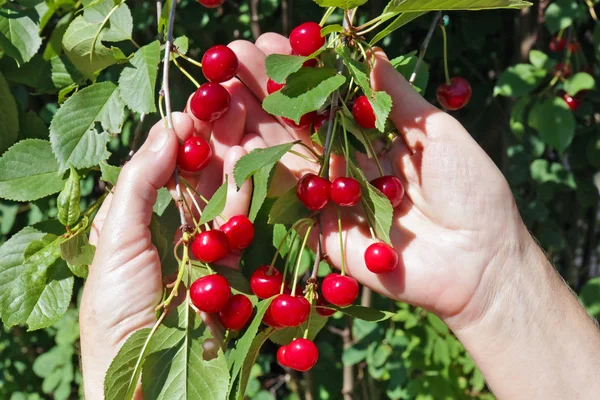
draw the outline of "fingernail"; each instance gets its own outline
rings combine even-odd
[[[153,152],[157,152],[161,150],[165,145],[168,139],[169,134],[168,131],[164,130],[161,130],[153,137],[149,147],[149,150]]]

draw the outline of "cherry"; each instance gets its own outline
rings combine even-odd
[[[581,45],[577,42],[571,42],[568,44],[568,48],[570,52],[575,53],[581,51]]]
[[[271,303],[265,312],[263,316],[262,322],[271,327],[275,329],[281,329],[285,327],[276,321],[275,320],[272,313],[273,311],[273,303]]]
[[[392,271],[396,269],[398,262],[398,254],[392,247],[384,243],[379,242],[370,245],[366,250],[364,256],[366,267],[372,272],[376,274],[380,274]]]
[[[223,4],[225,0],[198,0],[199,3],[205,7],[210,8],[214,8],[218,7]]]
[[[275,268],[268,265],[263,265],[255,270],[250,279],[250,286],[254,294],[261,299],[266,299],[280,293],[281,286],[283,281],[283,275]]]
[[[192,252],[197,259],[206,263],[212,263],[228,255],[229,247],[228,239],[224,231],[214,229],[200,233],[194,240],[191,247]]]
[[[313,123],[314,120],[316,116],[316,113],[317,112],[313,111],[303,115],[300,119],[299,123],[297,124],[292,120],[288,118],[284,117],[282,117],[282,119],[286,124],[294,129],[300,129],[305,128]]]
[[[278,324],[285,327],[293,327],[301,325],[308,318],[311,307],[309,302],[303,296],[294,296],[286,294],[279,294],[271,303],[272,308],[271,313],[274,321]]]
[[[288,366],[286,361],[285,358],[286,351],[287,347],[287,345],[284,345],[280,347],[277,352],[277,361],[283,366]]]
[[[307,22],[298,26],[292,30],[289,40],[293,51],[302,56],[308,56],[312,54],[323,46],[325,45],[326,39],[321,36],[321,26],[315,22]]]
[[[452,77],[449,85],[445,83],[439,86],[437,90],[437,99],[441,106],[446,109],[452,111],[461,109],[470,101],[472,94],[472,90],[468,81],[461,77]]]
[[[219,312],[218,318],[222,325],[227,329],[238,331],[244,328],[252,316],[253,312],[253,306],[249,298],[242,294],[236,294],[230,298],[223,308]]]
[[[188,172],[197,172],[203,169],[208,163],[212,155],[212,150],[207,141],[200,137],[196,137],[192,136],[185,141],[180,147],[178,153],[177,164],[181,170]]]
[[[229,47],[222,45],[216,45],[206,51],[202,59],[202,71],[207,80],[218,83],[227,81],[233,78],[237,73],[239,68],[239,64],[237,56]]]
[[[328,109],[327,111],[320,113],[316,114],[315,118],[314,118],[313,122],[314,132],[318,132],[323,125],[324,124],[329,121],[330,113]]]
[[[326,179],[310,173],[303,176],[297,184],[296,193],[301,202],[309,209],[313,211],[322,209],[326,206],[330,199],[330,182]]]
[[[295,339],[286,347],[284,355],[284,360],[287,364],[287,366],[295,370],[303,372],[310,370],[316,363],[319,355],[318,350],[315,344],[309,340],[302,338]]]
[[[331,198],[338,205],[346,207],[351,207],[357,204],[361,198],[361,188],[359,183],[355,179],[348,177],[337,177],[331,184],[330,192]]]
[[[271,94],[277,91],[278,91],[286,85],[282,83],[281,84],[276,82],[269,78],[267,82],[267,90],[268,94]]]
[[[561,72],[561,73],[563,77],[568,78],[572,76],[572,72],[573,73],[571,64],[567,64],[565,65],[561,63],[558,63],[555,68],[556,72]]]
[[[228,111],[230,103],[230,96],[226,89],[218,83],[212,82],[201,85],[195,92],[190,102],[190,109],[193,115],[200,120],[208,122],[214,121],[220,118]]]
[[[330,306],[330,305],[323,297],[319,297],[317,301],[317,305],[316,310],[318,314],[325,317],[329,317],[334,314],[335,314],[336,310],[329,308],[325,308]]]
[[[362,128],[367,129],[371,129],[375,128],[376,124],[376,118],[371,104],[366,96],[362,95],[363,96],[358,97],[354,103],[352,110],[352,113],[355,120]]]
[[[190,288],[190,298],[195,307],[202,311],[210,313],[218,312],[224,308],[230,299],[231,291],[228,281],[222,276],[214,274],[202,277],[193,282]]]
[[[245,215],[238,215],[231,218],[219,228],[226,234],[231,249],[242,250],[250,245],[254,236],[254,227],[251,221]]]
[[[569,94],[565,93],[562,97],[563,99],[571,110],[572,111],[576,111],[581,105],[582,101],[580,97],[578,96],[570,96]]]
[[[549,47],[550,51],[555,52],[560,52],[564,50],[567,44],[566,40],[563,38],[553,37],[550,42]]]
[[[354,278],[348,276],[344,276],[336,273],[332,273],[325,277],[322,284],[321,289],[323,295],[328,302],[340,307],[345,307],[353,303],[358,296],[359,286],[357,282]]]
[[[401,202],[404,196],[405,191],[401,181],[397,177],[389,175],[385,175],[370,182],[373,186],[383,193],[390,201],[393,208],[397,207]]]

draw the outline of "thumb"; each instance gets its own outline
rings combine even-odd
[[[145,143],[128,163],[123,168],[120,174],[108,214],[100,238],[100,242],[118,243],[129,242],[133,239],[130,235],[134,232],[145,232],[150,223],[153,206],[156,200],[157,191],[167,183],[174,171],[179,144],[174,130],[162,127],[162,122],[158,122],[151,130]]]

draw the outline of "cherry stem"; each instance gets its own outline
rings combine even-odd
[[[308,218],[302,218],[294,223],[291,228],[287,231],[282,239],[278,245],[276,252],[272,260],[271,264],[270,264],[272,269],[280,253],[280,251],[290,233],[295,232],[295,228],[297,228],[303,224],[310,222],[312,222],[312,219]],[[291,246],[290,248],[290,253],[291,251]]]
[[[382,19],[374,24],[369,28],[361,31],[357,31],[359,32],[355,33],[359,36],[363,36],[368,33],[372,31],[377,28],[386,21]]]
[[[177,48],[174,48],[173,51],[175,53],[180,57],[189,62],[199,67],[200,68],[202,68],[202,64],[201,63],[186,55],[180,52],[179,51]]]
[[[324,149],[323,163],[319,172],[319,176],[326,177],[324,178],[329,179],[329,161],[331,153],[333,137],[337,126],[337,121],[336,114],[334,110],[339,98],[339,92],[336,90],[332,95],[331,99],[331,103],[330,116],[329,118],[325,144]]]
[[[341,255],[342,260],[341,275],[343,276],[345,275],[346,263],[345,249],[344,248],[343,241],[342,226],[341,215],[339,207],[337,207],[337,218],[339,234],[339,238]]]
[[[443,36],[443,43],[444,65],[444,69],[446,81],[446,85],[449,86],[451,85],[449,73],[448,62],[447,38],[446,28],[442,25],[444,24],[439,24],[439,26],[442,32]]]
[[[342,112],[340,115],[344,136],[344,146],[345,144],[344,154],[346,162],[346,176],[350,176],[349,161],[349,146],[348,142],[347,133],[345,122],[345,118]]]
[[[202,195],[185,179],[181,177],[180,178],[181,180],[184,185],[188,189],[192,190],[194,194],[200,198],[204,203],[208,204],[209,200],[207,199]],[[227,217],[226,219],[221,212],[217,215],[222,218],[225,221],[227,221]]]
[[[335,7],[329,7],[325,13],[319,24],[322,28],[333,13],[335,11]]]
[[[128,155],[127,160],[130,160],[138,149],[139,147],[139,143],[143,130],[143,125],[145,118],[146,114],[145,113],[141,113],[139,119],[130,148],[130,151]]]
[[[429,28],[428,32],[424,41],[420,49],[420,53],[414,68],[413,72],[410,77],[409,82],[412,86],[416,79],[418,73],[422,65],[423,60],[431,40],[436,27],[440,18],[443,12],[439,11],[434,15],[434,18]]]
[[[182,73],[196,86],[196,88],[200,87],[200,85],[187,71],[187,70],[180,65],[175,57],[173,57],[173,62]]]
[[[320,219],[319,221],[319,235],[317,243],[317,248],[315,251],[315,261],[313,265],[313,269],[311,274],[311,278],[315,280],[317,279],[318,275],[319,267],[322,257],[322,245],[321,241],[322,233],[322,225]]]
[[[179,269],[177,277],[172,289],[168,297],[161,303],[156,307],[156,311],[161,308],[168,309],[171,302],[178,293],[179,286],[184,276],[185,271],[188,263],[189,263],[189,248],[188,250],[189,234],[185,231],[182,238],[183,248],[183,254],[181,260],[179,264]]]
[[[316,152],[309,146],[301,141],[298,141],[295,143],[303,147],[307,150],[318,160],[320,160],[322,156],[320,155]]]
[[[367,207],[366,200],[363,198],[361,202],[369,228],[371,235],[374,241],[378,240],[377,239],[373,229],[372,213],[370,209]]]
[[[199,205],[189,187],[186,187],[186,190],[194,205],[200,216],[201,214],[202,216],[202,211]],[[199,226],[199,221],[197,222],[193,214],[191,212],[190,216],[191,215],[195,226],[196,226],[197,229]]]
[[[311,287],[308,294],[309,300],[308,298],[310,305],[311,303],[311,310],[309,313],[306,323],[306,327],[303,336],[304,339],[308,339],[309,330],[311,317],[313,312],[312,311],[312,307],[314,299],[314,289]]]
[[[319,162],[318,158],[317,160],[312,159],[309,157],[301,153],[294,150],[289,150],[288,152],[297,156],[309,162],[315,163],[319,163]]]
[[[286,257],[284,264],[284,272],[282,282],[280,289],[280,293],[283,293],[286,284],[286,280],[288,271],[289,262],[291,258],[293,248],[296,240],[299,236],[297,232],[293,230],[292,236],[293,234],[292,239],[290,243],[290,249]],[[273,268],[273,266],[270,267]]]
[[[292,290],[292,296],[296,296],[296,289],[300,264],[303,257],[303,253],[309,236],[312,229],[312,225],[309,225],[306,232],[301,246],[299,251],[295,269],[294,276],[294,280]]]

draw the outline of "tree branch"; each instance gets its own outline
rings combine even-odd
[[[423,60],[432,37],[439,20],[441,17],[442,13],[441,11],[437,11],[431,24],[429,28],[428,32],[422,45],[421,46],[420,53],[414,68],[413,72],[410,77],[409,82],[412,86],[415,81],[422,64]]]

